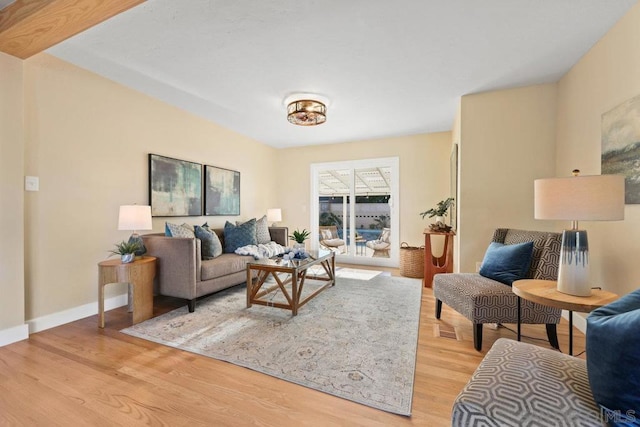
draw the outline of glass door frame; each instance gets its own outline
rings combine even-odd
[[[400,232],[399,209],[400,204],[399,157],[380,158],[320,163],[314,163],[310,165],[311,198],[310,203],[311,248],[317,250],[319,246],[319,216],[320,210],[318,177],[320,172],[328,170],[350,169],[351,188],[349,198],[355,206],[355,170],[376,167],[389,167],[391,171],[391,181],[390,185],[391,197],[389,201],[390,209],[391,246],[388,258],[357,256],[355,239],[355,217],[356,213],[354,208],[349,210],[349,223],[354,225],[349,228],[350,232],[349,241],[352,246],[343,254],[336,254],[336,261],[350,264],[373,265],[388,267],[399,267],[399,262],[400,242],[399,244]],[[346,203],[343,203],[343,212],[346,211]]]

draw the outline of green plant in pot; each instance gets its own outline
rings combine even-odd
[[[140,245],[138,241],[123,241],[115,245],[116,249],[110,250],[111,256],[116,255],[120,255],[122,263],[128,263],[132,262],[135,258],[135,252],[140,250]]]
[[[423,219],[427,216],[430,218],[436,217],[436,221],[435,224],[431,224],[430,228],[435,231],[447,231],[451,230],[451,227],[444,224],[444,217],[447,216],[449,210],[454,203],[454,198],[450,197],[437,203],[436,207],[430,209],[424,212],[420,213]]]
[[[305,244],[304,243],[306,239],[308,239],[311,233],[305,229],[301,231],[297,230],[293,231],[293,233],[288,237],[290,238],[296,242],[296,246],[295,244],[294,247],[300,247],[304,248]]]

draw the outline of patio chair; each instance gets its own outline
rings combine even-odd
[[[366,247],[367,247],[373,250],[373,257],[389,257],[389,251],[391,246],[390,239],[390,228],[383,228],[382,232],[378,239],[366,242]]]
[[[338,236],[337,226],[319,226],[320,236],[320,245],[330,250],[342,252],[340,248],[346,246],[345,241]]]

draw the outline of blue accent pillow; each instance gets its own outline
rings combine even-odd
[[[640,426],[640,290],[636,290],[609,304],[592,311],[587,319],[586,345],[588,378],[595,401],[602,407],[603,420],[612,426]]]
[[[217,257],[223,253],[222,245],[216,233],[208,228],[204,226],[201,227],[197,225],[195,227],[195,237],[201,240],[201,255],[203,260],[209,260]]]
[[[533,242],[527,242],[523,243],[506,245],[501,243],[491,242],[486,252],[480,269],[479,274],[483,276],[511,286],[513,281],[526,278],[530,267],[533,250]]]
[[[224,245],[225,243],[224,252],[227,253],[234,253],[237,248],[249,245],[257,245],[256,230],[256,219],[252,219],[240,225],[235,225],[227,221],[224,227]]]

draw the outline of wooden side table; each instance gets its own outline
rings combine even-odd
[[[573,311],[588,313],[595,309],[605,305],[618,299],[618,295],[610,292],[598,289],[592,289],[591,295],[586,297],[574,296],[557,291],[557,281],[526,279],[514,281],[512,287],[513,291],[518,297],[518,341],[520,341],[520,297],[536,303],[569,311],[569,354],[573,356]]]
[[[424,232],[425,238],[425,253],[423,287],[431,287],[432,285],[434,275],[440,273],[453,273],[453,236],[456,234],[452,232],[434,232],[426,228]],[[434,256],[432,252],[431,239],[433,235],[440,236],[444,236],[444,247],[442,255],[439,257]]]
[[[146,256],[129,263],[124,264],[118,259],[103,261],[98,264],[99,274],[99,313],[98,324],[99,328],[104,328],[105,323],[104,312],[104,288],[107,284],[114,283],[129,283],[133,288],[133,325],[153,317],[153,281],[156,271],[156,257]]]

